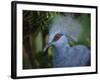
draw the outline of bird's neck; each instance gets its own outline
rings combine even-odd
[[[62,60],[63,62],[65,58],[69,49],[69,46],[65,45],[67,46],[57,47],[56,46],[55,51],[53,55],[53,66],[56,67],[60,65],[61,64],[62,66]]]
[[[63,45],[65,46],[61,46],[54,48],[56,49],[56,53],[59,54],[66,52],[66,49],[69,48],[69,45]]]
[[[62,50],[66,48],[67,47],[69,47],[69,44],[64,44],[61,46],[56,46],[57,51],[58,50]]]

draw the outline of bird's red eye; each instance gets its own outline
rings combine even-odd
[[[59,40],[62,35],[63,34],[56,34],[54,37],[53,41],[55,41]]]

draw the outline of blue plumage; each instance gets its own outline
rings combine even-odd
[[[53,67],[68,67],[81,66],[85,66],[89,65],[90,57],[90,52],[88,48],[86,46],[82,45],[78,45],[71,47],[68,45],[68,41],[67,37],[63,35],[62,37],[61,35],[61,38],[59,40],[52,43],[55,47],[55,51],[53,53]]]
[[[53,45],[55,46],[55,50],[53,52],[53,67],[68,67],[83,66],[89,66],[90,64],[91,57],[90,56],[90,51],[86,46],[82,45],[77,45],[70,47],[68,43],[69,43],[70,40],[77,41],[78,41],[78,39],[82,31],[82,27],[80,23],[76,20],[73,18],[71,14],[67,14],[66,16],[59,15],[55,18],[54,18],[53,22],[50,26],[49,33],[49,37],[48,44],[44,50],[45,51],[49,46]]]

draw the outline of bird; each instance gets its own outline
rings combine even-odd
[[[74,67],[85,66],[89,66],[90,64],[90,51],[86,46],[82,45],[76,45],[71,47],[68,43],[70,39],[68,39],[68,38],[65,34],[59,33],[55,34],[55,35],[52,41],[52,42],[47,45],[44,50],[45,51],[51,46],[53,45],[55,48],[54,52],[53,53],[53,58],[52,63],[53,61],[53,67],[57,67],[55,68],[60,67]]]
[[[61,67],[75,67],[86,66],[90,66],[91,64],[91,58],[90,49],[86,46],[82,44],[79,44],[71,46],[69,44],[70,41],[73,41],[78,42],[78,37],[79,39],[80,34],[83,34],[80,32],[84,32],[82,30],[82,26],[78,20],[74,19],[73,15],[75,14],[67,13],[64,15],[57,15],[53,20],[49,27],[49,38],[47,44],[46,42],[46,46],[45,46],[43,51],[47,53],[48,50],[52,45],[54,49],[52,52],[52,65],[54,68]]]

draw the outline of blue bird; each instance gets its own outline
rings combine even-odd
[[[83,27],[78,20],[74,18],[74,14],[68,13],[67,13],[63,15],[58,14],[60,15],[55,16],[55,17],[49,27],[49,31],[48,40],[47,44],[48,43],[44,49],[45,53],[47,51],[49,47],[53,45],[54,47],[54,51],[51,53],[53,54],[53,58],[52,63],[53,63],[53,67],[68,67],[83,66],[90,66],[91,64],[90,50],[84,45],[77,45],[71,46],[70,47],[69,42],[72,41],[78,42],[80,36],[82,36],[83,32],[82,34],[83,30]]]
[[[47,45],[46,46],[44,49],[45,52],[52,44],[55,48],[55,49],[53,53],[53,67],[70,67],[85,66],[89,66],[90,64],[90,51],[86,46],[82,45],[77,45],[70,47],[68,43],[70,39],[69,40],[69,36],[68,38],[65,34],[60,33],[56,33],[54,37],[53,38],[52,42]]]

